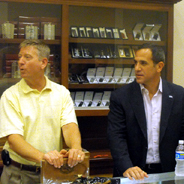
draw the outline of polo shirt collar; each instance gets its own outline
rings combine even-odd
[[[38,93],[38,90],[37,89],[33,89],[29,87],[24,79],[21,79],[20,84],[20,86],[24,93],[28,93],[33,91],[37,91]],[[45,75],[46,83],[46,84],[42,91],[47,90],[52,90],[51,87],[51,82]]]

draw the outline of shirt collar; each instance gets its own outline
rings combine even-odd
[[[158,90],[157,92],[161,92],[161,94],[163,90],[162,87],[162,78],[160,76],[160,80]],[[148,90],[143,86],[145,85],[140,84],[141,92],[144,90]]]
[[[20,86],[24,93],[28,93],[32,91],[39,92],[37,89],[33,89],[28,86],[30,85],[27,85],[26,81],[23,79],[21,79],[20,84]],[[40,93],[45,90],[52,90],[51,87],[51,82],[45,75],[46,83],[46,84],[42,91]]]

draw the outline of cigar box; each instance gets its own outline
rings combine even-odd
[[[62,167],[60,168],[56,168],[52,165],[50,165],[47,161],[43,160],[42,159],[41,166],[41,182],[42,184],[51,183],[58,183],[67,182],[71,182],[75,180],[79,177],[83,176],[84,177],[88,177],[89,175],[89,161],[90,153],[87,151],[85,151],[85,157],[83,161],[84,162],[79,163],[75,166],[72,168],[68,166],[67,161],[68,163],[68,158],[64,158],[64,163]]]

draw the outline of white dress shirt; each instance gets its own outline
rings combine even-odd
[[[148,145],[148,149],[146,161],[147,164],[154,163],[160,163],[159,148],[160,122],[161,114],[162,96],[162,80],[160,77],[160,81],[158,90],[154,95],[150,101],[149,92],[143,85],[140,84],[141,89],[143,97],[145,111],[147,123],[147,129]]]

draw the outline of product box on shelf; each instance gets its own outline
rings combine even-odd
[[[51,22],[41,22],[41,39],[48,40],[55,40],[56,36],[56,24]]]
[[[60,20],[58,18],[54,17],[40,17],[41,37],[41,39],[51,40],[60,39],[61,37],[61,27]],[[49,30],[50,26],[52,30],[51,33],[52,37],[51,35],[50,37],[45,35],[45,34],[49,34]]]
[[[78,28],[79,32],[79,37],[84,38],[86,38],[86,31],[85,27],[81,27],[81,26]]]
[[[121,58],[125,58],[126,57],[125,54],[123,46],[118,46],[119,57]]]
[[[93,57],[91,50],[89,47],[82,47],[81,45],[82,57],[84,58],[88,58],[89,59]]]
[[[75,103],[75,92],[70,92],[71,97],[73,101],[74,106],[76,106]]]
[[[151,41],[152,39],[151,35],[151,31],[154,26],[154,24],[145,24],[145,25],[142,29],[143,39],[146,41]]]
[[[106,32],[107,38],[113,38],[113,35],[112,28],[106,28]]]
[[[102,103],[101,99],[102,101],[103,92],[96,92],[94,95],[92,106],[93,107],[98,107],[103,106]]]
[[[96,80],[97,78],[98,83],[107,83],[105,79],[105,69],[107,68],[103,67],[97,67],[96,76]]]
[[[121,81],[122,74],[123,72],[123,68],[115,68],[113,77],[115,81],[115,83],[117,83]]]
[[[85,94],[84,99],[84,103],[85,107],[91,107],[92,105],[93,98],[94,92],[92,91],[86,91]]]
[[[86,37],[89,38],[93,38],[94,37],[93,34],[92,27],[86,26]]]
[[[40,30],[40,23],[38,22],[19,22],[18,33],[18,38],[33,39],[38,39],[40,34],[39,32]]]
[[[114,52],[112,48],[112,46],[107,45],[106,48],[106,57],[107,59],[114,58],[113,52]]]
[[[102,104],[103,106],[107,106],[108,107],[110,103],[110,99],[111,91],[104,91],[102,99]]]
[[[122,79],[122,83],[127,83],[127,79],[130,77],[131,71],[132,69],[128,67],[125,67],[123,70]]]
[[[162,26],[162,24],[154,24],[154,26],[151,31],[151,36],[153,41],[161,41],[161,37],[160,36],[159,31]]]
[[[105,47],[104,47],[100,49],[100,58],[102,59],[106,59],[108,55],[107,51]]]
[[[90,84],[91,83],[98,83],[97,79],[96,78],[96,68],[88,68],[87,73],[87,78]]]
[[[105,70],[105,77],[104,77],[106,82],[109,83],[114,83],[113,75],[114,71],[114,67],[107,66]]]
[[[142,31],[142,29],[144,25],[144,23],[137,23],[133,29],[133,35],[135,40],[143,40]]]
[[[74,26],[71,26],[70,29],[70,33],[71,37],[77,38],[78,36],[79,38],[78,27]]]
[[[96,38],[100,38],[99,28],[97,27],[93,27],[92,29],[93,33],[93,37]]]
[[[130,46],[118,46],[119,56],[121,58],[133,58],[133,54],[132,50]]]
[[[81,47],[72,47],[71,50],[71,54],[72,58],[83,58]]]
[[[127,81],[127,83],[130,83],[134,81],[135,79],[135,68],[132,68],[130,76]]]
[[[76,107],[84,107],[85,106],[84,103],[84,91],[77,91],[75,95],[75,101]]]
[[[123,71],[121,79],[118,80],[117,83],[122,83],[123,84],[127,83],[127,79],[128,79],[131,73],[131,68],[127,67],[126,66],[123,70]]]
[[[105,27],[99,27],[100,37],[103,38],[107,38],[106,31]]]
[[[112,58],[116,59],[119,58],[119,54],[118,49],[116,46],[109,46],[109,50]]]
[[[126,30],[124,29],[120,29],[119,32],[121,40],[122,39],[126,39],[127,41],[128,37],[126,33]]]
[[[119,39],[120,38],[119,29],[117,28],[112,28],[113,35],[114,39]]]
[[[17,33],[18,31],[17,26],[18,28],[17,23],[17,21],[0,21],[0,38],[4,38],[11,39],[17,38]]]

